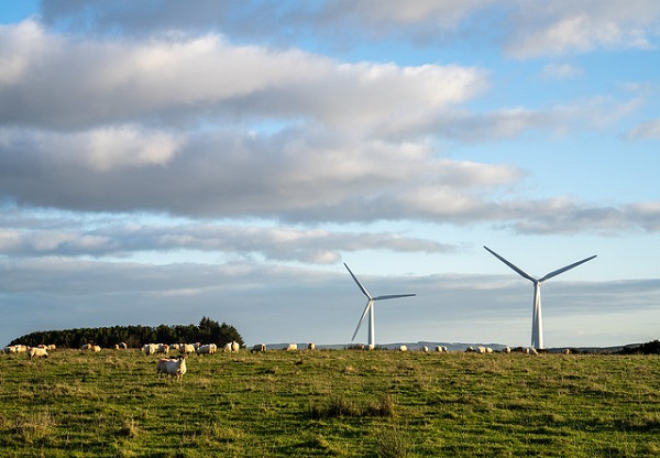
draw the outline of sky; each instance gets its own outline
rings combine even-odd
[[[367,301],[344,267],[345,262],[373,295],[414,293],[418,296],[376,303],[376,344],[425,341],[498,343],[517,347],[530,345],[533,285],[482,248],[486,246],[537,278],[594,254],[598,257],[542,284],[542,307],[545,347],[614,346],[660,339],[660,187],[657,176],[660,165],[660,2],[653,0],[557,0],[533,3],[526,0],[407,1],[389,0],[244,1],[238,2],[33,0],[0,2],[0,273],[0,345],[34,331],[124,325],[197,324],[203,316],[235,326],[247,344],[301,342],[348,345]],[[363,325],[354,341],[367,342],[367,328]]]

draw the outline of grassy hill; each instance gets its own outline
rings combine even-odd
[[[180,383],[156,375],[156,357],[148,357],[135,350],[119,351],[105,350],[97,354],[69,350],[52,352],[48,360],[29,361],[25,355],[0,355],[0,456],[7,457],[210,457],[349,457],[610,456],[657,456],[660,452],[660,362],[657,356],[522,354],[448,354],[386,351],[368,352],[341,350],[223,354],[187,358],[188,372]]]

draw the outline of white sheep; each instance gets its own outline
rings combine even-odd
[[[156,344],[148,343],[149,344],[144,344],[141,350],[148,356],[156,353],[157,346]]]
[[[223,346],[223,352],[232,352],[232,344],[230,341]]]
[[[197,354],[214,354],[217,350],[217,345],[212,343],[211,344],[207,344],[201,345],[197,348]]]
[[[309,344],[308,342],[308,350],[315,350],[316,348],[316,346],[314,342],[310,342]]]
[[[46,349],[44,348],[35,347],[31,347],[28,352],[30,360],[32,360],[36,357],[39,357],[48,358],[48,354]]]
[[[181,354],[186,354],[195,353],[195,346],[192,344],[183,344],[179,345],[179,350]]]
[[[298,349],[297,344],[293,343],[287,346],[286,351],[297,351]]]
[[[408,349],[406,345],[400,345],[399,350],[399,351],[404,352],[408,351]]]
[[[181,356],[176,359],[160,359],[157,364],[157,373],[161,373],[166,374],[170,376],[175,376],[177,380],[181,380],[183,376],[187,371],[185,356]]]

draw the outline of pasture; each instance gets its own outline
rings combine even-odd
[[[660,454],[660,360],[657,356],[480,354],[377,351],[370,352],[343,350],[251,353],[244,350],[237,354],[191,355],[187,360],[188,371],[181,382],[155,373],[157,356],[146,356],[135,350],[88,353],[72,350],[52,351],[48,360],[30,360],[24,355],[0,355],[0,456],[7,457],[374,457],[498,457],[517,456],[598,457],[656,456]]]

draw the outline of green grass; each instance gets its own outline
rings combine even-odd
[[[62,349],[52,353],[48,360],[29,361],[25,355],[0,355],[0,456],[5,457],[292,457],[507,457],[511,456],[608,457],[656,456],[660,454],[660,359],[655,356],[573,355],[495,355],[343,351],[240,353],[187,358],[188,372],[181,383],[156,374],[156,357],[147,357],[136,351],[104,350],[100,355]]]

